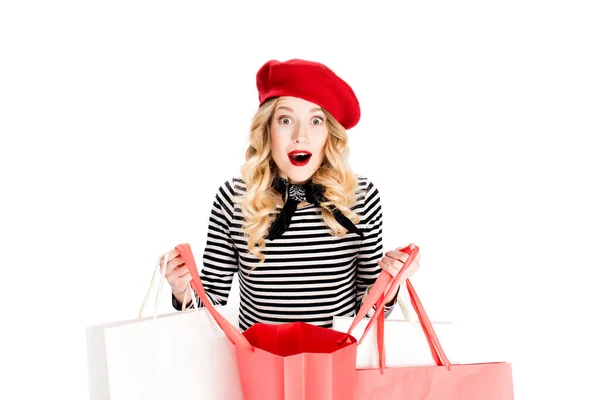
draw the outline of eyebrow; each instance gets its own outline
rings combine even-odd
[[[282,109],[285,110],[292,112],[294,112],[293,109],[290,108],[285,106],[279,106],[276,110]],[[322,108],[317,107],[310,110],[311,113],[315,112],[319,112],[320,110],[322,113]]]

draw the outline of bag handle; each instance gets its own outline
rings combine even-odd
[[[406,281],[407,287],[411,301],[411,303],[417,314],[419,321],[426,336],[433,356],[438,366],[445,366],[449,371],[451,368],[451,364],[444,351],[441,345],[429,318],[411,282],[407,279]]]
[[[383,301],[384,292],[392,277],[389,273],[382,271],[376,281],[371,287],[370,291],[364,299],[361,307],[357,313],[345,336],[339,343],[344,343],[351,334],[358,324],[376,304],[378,309],[380,308],[379,304],[384,302]],[[359,345],[364,338],[367,332],[366,330],[361,339],[360,338]],[[367,329],[371,329],[369,325]]]
[[[236,328],[219,313],[214,307],[206,294],[200,278],[192,251],[190,245],[186,243],[178,245],[175,248],[179,253],[182,258],[192,277],[191,285],[194,290],[199,296],[206,308],[230,341],[236,346],[240,346],[246,350],[254,351],[253,347],[240,331]]]
[[[196,310],[200,309],[198,305],[190,284],[188,283],[186,291],[185,290],[182,304],[182,308],[184,308],[187,303],[187,299],[188,293],[191,297],[192,304],[194,309]]]
[[[386,295],[385,291],[393,277],[386,271],[382,270],[376,281],[372,286],[361,307],[355,317],[348,331],[348,336],[372,308],[375,305],[381,301],[382,306]],[[406,252],[409,256],[400,271],[393,280],[393,284],[392,287],[400,281],[404,275],[407,269],[415,258],[419,250],[420,249],[415,245],[415,251],[411,252],[408,246],[400,251]],[[375,318],[382,312],[383,307],[377,306],[375,313],[371,318],[363,335],[359,342],[359,345],[363,341],[366,335],[371,328],[376,319]]]
[[[157,273],[160,273],[160,278],[165,278],[164,277],[160,268],[160,259],[156,264],[149,286],[143,301],[140,307],[138,314],[138,318],[142,319],[144,309],[149,299],[154,283]],[[162,289],[162,279],[159,283],[158,292],[156,296],[155,302],[155,306],[153,316],[155,320],[157,316],[158,300],[159,302],[160,293]]]
[[[434,360],[438,366],[444,366],[450,371],[451,365],[441,345],[429,318],[410,280],[406,279],[407,290],[413,307],[416,312],[419,322],[427,339]],[[384,315],[382,311],[382,307],[378,306],[376,311],[369,322],[364,334],[359,343],[362,343],[367,333],[375,322],[377,322],[377,345],[379,356],[379,369],[383,375],[385,368],[384,326]],[[416,245],[414,251],[407,247],[401,250],[409,254],[409,257],[394,280],[394,284],[390,288],[394,287],[404,274],[404,272],[417,255],[419,249]],[[381,304],[387,295],[387,293],[381,297]]]
[[[154,283],[157,273],[160,275],[159,285],[155,300],[153,316],[153,319],[156,319],[158,315],[158,306],[160,298],[162,292],[163,284],[166,279],[164,274],[166,270],[167,254],[164,254],[159,260],[156,265],[153,274],[147,291],[138,313],[138,317],[140,320],[143,316],[143,312],[145,307],[148,302]],[[191,292],[192,290],[190,285],[188,283],[188,287],[184,295],[183,305],[187,304],[187,296],[189,291],[192,295],[192,300],[194,309],[198,309],[198,307],[195,296]],[[162,266],[161,264],[161,260],[162,258]]]
[[[352,331],[367,314],[375,304],[376,306],[375,314],[371,316],[370,320],[366,327],[362,336],[358,342],[359,346],[361,344],[372,327],[374,323],[377,323],[377,336],[379,359],[379,368],[382,373],[385,368],[384,327],[384,301],[387,294],[385,291],[392,280],[391,288],[395,287],[404,277],[408,268],[416,257],[419,251],[419,247],[414,245],[414,251],[408,246],[400,250],[410,255],[394,279],[387,271],[382,270],[380,274],[363,303],[353,322],[348,330],[347,335],[350,335]]]

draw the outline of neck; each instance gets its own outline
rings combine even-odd
[[[310,181],[312,177],[310,177],[307,179],[303,181],[298,181],[292,180],[288,177],[285,175],[280,174],[279,177],[284,179],[288,181],[288,183],[295,185],[303,185]]]

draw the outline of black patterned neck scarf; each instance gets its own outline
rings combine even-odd
[[[274,185],[275,189],[281,194],[285,203],[280,213],[275,221],[270,228],[267,239],[273,240],[281,236],[288,228],[299,203],[303,201],[311,203],[319,207],[322,202],[328,201],[323,195],[324,189],[322,185],[315,185],[310,181],[303,185],[290,184],[285,178],[278,177]],[[336,207],[332,211],[334,218],[347,230],[356,234],[363,238],[363,233],[342,213]],[[287,202],[286,199],[286,192],[287,194]]]

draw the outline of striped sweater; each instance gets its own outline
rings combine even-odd
[[[244,195],[246,188],[242,178],[232,178],[221,185],[215,196],[209,222],[206,245],[200,274],[208,297],[214,305],[226,305],[234,274],[238,272],[240,291],[239,326],[244,331],[255,323],[283,323],[300,321],[331,328],[334,316],[354,316],[361,304],[366,289],[375,282],[381,270],[376,261],[383,257],[382,240],[382,209],[378,191],[374,184],[364,176],[356,175],[358,182],[356,204],[351,208],[362,218],[356,226],[364,233],[364,239],[353,233],[347,233],[345,237],[338,237],[331,234],[321,215],[321,207],[312,204],[297,209],[287,231],[280,237],[272,241],[267,239],[266,246],[262,251],[266,258],[264,264],[257,266],[259,259],[249,252],[242,228],[243,215],[240,206],[232,201],[232,196]],[[173,307],[181,311],[183,305],[172,295]],[[392,312],[393,304],[385,309],[386,317]],[[277,212],[283,207],[277,205]]]

